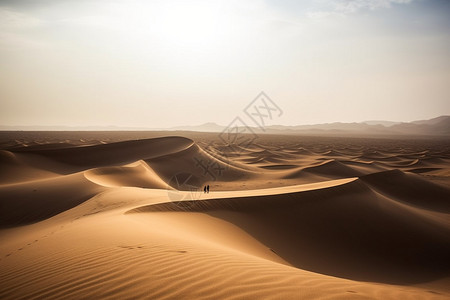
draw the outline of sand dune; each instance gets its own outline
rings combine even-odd
[[[363,176],[361,179],[379,192],[383,194],[394,198],[405,203],[412,204],[418,207],[450,213],[450,190],[443,187],[427,181],[416,175],[404,173],[398,170],[392,170]]]
[[[173,136],[114,142],[114,137],[100,136],[87,140],[63,137],[46,142],[36,139],[3,141],[4,150],[0,150],[0,240],[0,299],[116,298],[183,299],[301,299],[337,298],[342,299],[446,299],[450,298],[450,221],[449,148],[437,143],[424,147],[417,141],[400,145],[374,140],[336,140],[332,138],[303,138],[299,141],[290,137],[268,136],[247,147],[231,147],[221,144],[210,135],[200,135],[190,138]],[[206,194],[201,190],[204,184],[210,184],[211,192]]]
[[[359,180],[339,186],[303,192],[264,196],[236,197],[225,199],[198,201],[189,206],[182,207],[169,202],[133,211],[184,211],[205,212],[235,224],[258,239],[291,264],[299,268],[326,274],[360,280],[400,283],[420,282],[440,278],[450,271],[450,264],[445,260],[450,250],[449,238],[450,226],[428,220],[429,216],[400,206],[395,199],[383,197],[373,191],[363,182]]]
[[[173,153],[179,152],[193,146],[193,141],[189,139],[180,137],[166,137],[162,138],[147,139],[89,146],[82,146],[65,148],[35,149],[26,147],[14,149],[14,153],[34,154],[64,164],[69,168],[71,172],[102,166],[119,165],[130,163],[143,159],[148,159]]]
[[[17,225],[21,225],[43,220],[57,214],[65,211],[82,203],[103,190],[101,187],[92,183],[84,177],[82,173],[75,174],[48,179],[32,181],[23,183],[4,185],[0,186],[1,201],[0,204],[0,226],[5,226],[9,227]]]
[[[241,167],[235,163],[227,164],[222,160],[211,155],[196,145],[194,145],[182,151],[170,153],[166,155],[151,158],[145,160],[164,180],[168,181],[174,176],[183,171],[187,171],[195,177],[201,186],[208,181],[215,181],[219,176],[221,181],[233,181],[237,180],[248,179],[257,175],[256,173],[251,171],[247,168]]]
[[[20,159],[20,155],[12,153],[8,151],[0,150],[0,163],[2,170],[0,174],[0,184],[11,183],[19,183],[25,181],[39,178],[52,177],[59,175],[53,172],[34,167],[27,164]]]
[[[308,172],[319,175],[323,175],[333,177],[353,177],[362,175],[363,174],[359,171],[338,161],[334,160],[328,160],[316,166],[308,167],[303,169],[303,171]]]
[[[88,170],[83,173],[85,177],[92,182],[102,186],[111,187],[138,187],[156,189],[167,189],[171,187],[168,184],[160,178],[158,174],[143,161],[139,161],[134,163],[122,166],[110,167],[102,167]]]

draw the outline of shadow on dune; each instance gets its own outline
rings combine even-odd
[[[362,176],[361,179],[372,188],[382,194],[402,202],[426,209],[438,211],[446,213],[450,213],[450,193],[449,189],[443,187],[427,181],[414,174],[408,174],[398,170],[391,170]]]
[[[65,175],[88,170],[88,175],[97,183],[114,186],[125,183],[125,186],[132,186],[156,188],[164,188],[164,182],[168,182],[177,174],[181,172],[190,172],[203,183],[219,178],[223,180],[238,180],[253,177],[258,173],[236,163],[232,163],[211,155],[201,148],[190,139],[182,137],[166,137],[101,144],[89,146],[80,146],[59,148],[23,147],[8,151],[0,152],[0,166],[10,166],[9,171],[17,171],[21,168],[25,171],[14,177],[18,179],[23,178],[29,179],[29,168],[56,175]],[[137,172],[137,168],[131,169],[127,164],[140,162],[143,167],[149,170],[153,174],[148,175],[142,174],[150,172]],[[132,182],[139,182],[139,184],[129,184],[130,180],[123,178],[129,175],[137,179]],[[158,185],[154,184],[154,177],[157,177]],[[146,176],[149,182],[146,182]]]
[[[0,168],[6,172],[0,176],[0,227],[8,227],[29,224],[44,220],[80,204],[106,188],[121,187],[134,187],[156,189],[173,189],[170,185],[173,178],[181,172],[188,172],[198,183],[199,188],[206,182],[211,181],[220,169],[221,180],[238,180],[256,175],[252,172],[224,162],[210,155],[189,139],[181,137],[166,137],[86,146],[69,146],[52,148],[52,144],[41,147],[27,147],[17,148],[12,151],[0,151]],[[177,190],[184,186],[176,185]],[[200,169],[199,162],[205,167]]]
[[[374,191],[362,179],[344,185],[317,190],[276,195],[207,200],[194,202],[184,207],[170,203],[166,203],[137,208],[130,213],[142,212],[175,211],[203,212],[235,224],[253,236],[295,267],[320,273],[357,280],[399,284],[408,284],[426,282],[445,277],[450,274],[450,263],[447,256],[450,251],[450,229],[448,223],[434,217],[432,212],[406,206],[401,189],[392,198],[388,198]],[[406,185],[410,179],[402,173],[394,173],[390,178]],[[440,202],[433,207],[441,211],[448,209],[448,203]],[[364,179],[374,184],[373,177]],[[437,192],[449,194],[449,190]]]
[[[30,224],[44,220],[81,204],[106,188],[126,186],[167,189],[168,185],[142,160],[181,152],[192,147],[194,143],[190,139],[179,137],[158,138],[78,147],[60,147],[52,148],[52,144],[45,147],[28,147],[18,148],[11,151],[0,151],[0,168],[6,172],[0,176],[0,227],[10,227]]]
[[[178,152],[186,149],[194,145],[194,142],[187,138],[174,136],[172,137],[167,137],[137,140],[119,142],[89,146],[84,146],[61,148],[48,149],[32,148],[20,148],[12,150],[12,153],[32,155],[63,164],[61,170],[57,170],[63,173],[71,173],[96,167],[121,165],[134,162],[139,160],[143,160]],[[45,168],[47,162],[38,167]],[[28,163],[33,164],[33,162],[39,163],[35,160]]]
[[[0,228],[5,228],[30,224],[44,220],[77,206],[104,190],[104,188],[86,179],[82,173],[79,173],[51,179],[4,186],[0,186],[0,194],[1,198],[0,205]]]

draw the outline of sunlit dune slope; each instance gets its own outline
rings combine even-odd
[[[224,199],[206,200],[182,206],[171,203],[152,205],[138,211],[182,211],[203,212],[228,221],[242,228],[274,251],[288,262],[299,268],[336,276],[362,280],[400,283],[433,280],[449,273],[450,265],[446,258],[450,250],[450,226],[438,212],[449,209],[448,201],[434,204],[435,213],[406,205],[401,190],[395,196],[389,198],[382,195],[383,189],[372,190],[363,180],[358,180],[343,185],[304,192],[261,196],[236,197]],[[450,196],[450,191],[437,186],[430,186],[427,197],[422,198],[424,207],[437,196]],[[427,184],[424,180],[417,179],[411,182],[409,177],[399,171],[390,176],[400,185]],[[385,193],[390,193],[388,185]],[[387,176],[380,173],[380,177]]]

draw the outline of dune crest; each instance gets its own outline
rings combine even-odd
[[[335,276],[367,281],[377,281],[401,284],[428,281],[444,277],[450,271],[450,267],[445,258],[450,250],[448,238],[450,231],[448,224],[433,222],[429,214],[410,210],[396,203],[401,200],[393,198],[387,199],[375,192],[360,179],[338,185],[297,192],[284,193],[280,191],[273,195],[238,197],[198,201],[186,206],[180,206],[170,202],[152,205],[142,208],[135,209],[131,212],[149,212],[174,211],[203,212],[228,221],[242,228],[294,266],[307,270]],[[419,243],[420,249],[414,250]]]
[[[84,171],[84,175],[86,178],[94,183],[107,187],[138,187],[156,189],[165,189],[170,188],[166,182],[162,180],[154,170],[143,161],[141,159],[140,161],[122,166],[110,167],[104,167],[96,168]]]

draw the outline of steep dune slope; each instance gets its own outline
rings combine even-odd
[[[391,170],[372,174],[360,177],[362,180],[374,189],[387,196],[406,203],[422,208],[439,211],[446,213],[450,213],[450,189],[444,187],[425,180],[417,175],[409,173],[405,173],[399,170]]]
[[[11,152],[4,151],[3,157],[4,165],[14,164],[13,168],[18,172],[22,166],[25,174],[30,167],[48,174],[69,174],[94,168],[106,168],[89,171],[86,175],[97,182],[93,175],[102,176],[102,182],[108,185],[118,185],[113,177],[122,176],[120,182],[128,176],[140,177],[135,184],[130,185],[153,188],[157,187],[162,188],[162,184],[155,185],[150,182],[146,182],[145,177],[150,178],[154,175],[142,176],[137,174],[137,169],[132,170],[123,166],[142,160],[141,166],[148,171],[157,173],[157,177],[161,177],[163,181],[167,183],[179,173],[188,173],[196,177],[199,184],[216,180],[223,181],[246,179],[257,176],[256,171],[237,163],[229,163],[227,158],[211,155],[195,144],[192,140],[181,137],[165,137],[149,139],[129,141],[88,146],[37,149],[24,147],[15,149]],[[18,156],[24,161],[21,165],[15,161]],[[37,177],[31,177],[31,179],[37,179]],[[130,186],[129,182],[124,186]],[[105,180],[107,175],[109,179]]]
[[[447,223],[438,223],[427,213],[405,208],[395,198],[391,199],[384,197],[373,191],[362,181],[358,180],[344,185],[317,190],[268,196],[242,197],[201,201],[186,207],[177,206],[172,203],[159,204],[148,207],[147,211],[186,211],[204,212],[232,223],[249,233],[291,264],[299,268],[330,275],[360,280],[399,283],[423,282],[443,277],[450,272],[450,264],[446,258],[450,250],[450,229]]]
[[[52,149],[30,149],[26,148],[14,149],[14,153],[33,154],[67,165],[69,173],[96,167],[120,165],[134,162],[138,160],[151,158],[181,151],[190,147],[194,144],[192,140],[181,137],[165,137],[158,138],[128,141],[105,144]]]
[[[2,185],[0,185],[0,226],[10,226],[31,223],[45,219],[77,205],[108,188],[128,186],[155,189],[183,188],[173,183],[173,178],[177,179],[177,175],[184,173],[196,179],[196,187],[199,191],[203,183],[213,180],[231,181],[257,176],[253,172],[229,165],[205,152],[189,139],[178,137],[167,137],[79,147],[38,147],[14,149],[15,152],[1,151],[0,167],[7,172],[2,173]]]
[[[192,146],[181,151],[144,160],[167,182],[168,182],[180,173],[188,173],[192,175],[201,186],[205,183],[216,181],[235,181],[252,179],[258,176],[258,172],[242,168],[235,164],[228,164],[221,160],[209,154],[196,145],[192,145]]]
[[[82,203],[98,193],[102,192],[105,189],[87,180],[82,173],[72,174],[55,178],[0,186],[0,227],[8,227],[27,224],[43,220],[72,208]]]
[[[171,187],[168,184],[160,178],[158,174],[143,161],[139,161],[134,163],[123,166],[103,167],[91,169],[84,172],[85,177],[96,184],[108,187],[138,187],[156,189],[167,189]]]
[[[11,151],[0,150],[0,184],[5,184],[18,183],[39,178],[40,179],[54,177],[58,175],[57,173],[46,170],[46,167],[43,169],[36,166],[32,166],[22,159],[21,155],[10,152]]]

